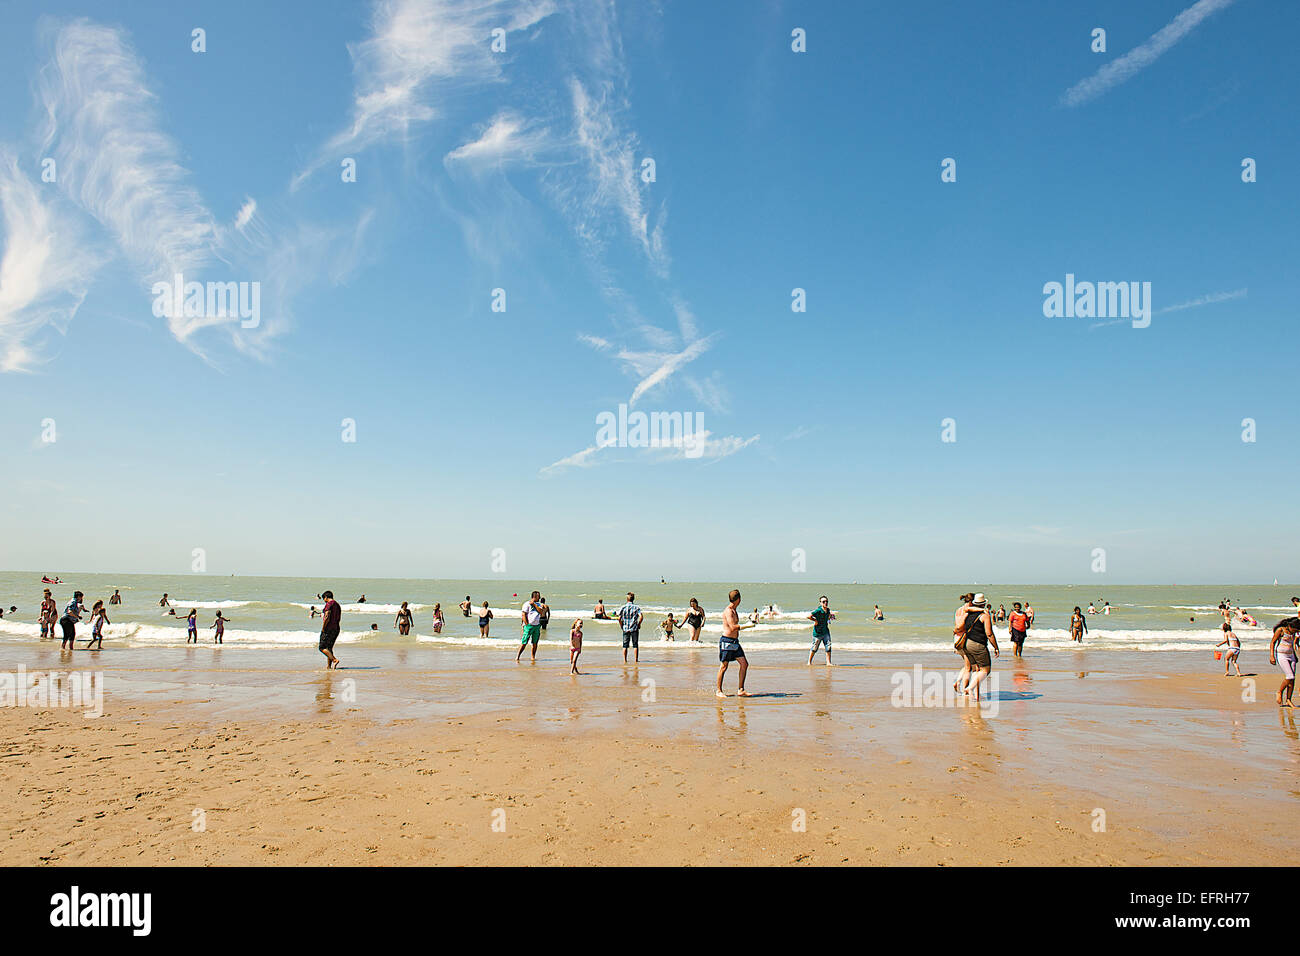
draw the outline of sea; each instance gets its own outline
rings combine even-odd
[[[742,618],[758,610],[760,622],[741,636],[746,647],[806,651],[811,641],[810,611],[825,593],[836,616],[831,626],[834,650],[842,655],[951,650],[951,623],[960,593],[982,590],[994,607],[1028,601],[1036,613],[1027,646],[1042,651],[1074,652],[1080,648],[1069,639],[1068,622],[1074,608],[1094,605],[1099,613],[1087,614],[1086,648],[1119,652],[1206,651],[1221,639],[1219,603],[1225,600],[1253,616],[1259,625],[1233,624],[1245,647],[1267,648],[1273,623],[1294,613],[1289,597],[1300,590],[1296,585],[1144,586],[993,584],[891,584],[642,582],[372,579],[243,576],[58,573],[61,584],[43,585],[41,572],[0,572],[0,642],[11,645],[40,641],[38,614],[43,588],[50,587],[61,613],[75,590],[82,590],[87,608],[119,591],[123,603],[109,607],[104,645],[163,648],[186,644],[185,615],[197,609],[201,642],[211,643],[216,610],[228,619],[223,642],[253,649],[313,648],[321,623],[310,611],[323,605],[319,593],[331,589],[344,610],[340,644],[472,649],[511,648],[520,640],[520,607],[533,589],[541,591],[553,611],[545,643],[566,646],[572,621],[584,620],[584,648],[622,647],[617,623],[592,620],[592,607],[600,599],[613,616],[632,590],[645,615],[640,644],[674,646],[688,652],[715,651],[730,588],[742,590]],[[691,597],[697,598],[707,615],[699,645],[682,629],[670,645],[658,627],[670,611],[680,623]],[[399,635],[394,621],[402,601],[409,602],[416,623],[410,636]],[[494,615],[487,638],[480,635],[477,611],[485,599]],[[440,635],[433,634],[433,607],[440,601],[446,623]],[[468,618],[456,606],[468,596],[477,610]],[[78,638],[89,637],[88,615],[78,627]],[[165,592],[176,617],[158,604]],[[876,605],[885,619],[873,619]],[[996,629],[1005,640],[1006,624]]]

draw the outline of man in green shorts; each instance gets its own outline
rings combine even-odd
[[[542,613],[538,605],[540,601],[540,592],[534,589],[528,602],[523,606],[521,614],[522,632],[521,642],[516,659],[517,663],[521,658],[524,648],[531,644],[531,659],[535,662],[538,644],[540,638]]]

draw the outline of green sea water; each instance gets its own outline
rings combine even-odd
[[[186,638],[184,617],[192,607],[198,611],[201,640],[210,640],[217,609],[227,618],[225,643],[268,648],[315,644],[320,622],[310,616],[322,590],[331,589],[344,608],[342,643],[504,648],[519,642],[519,605],[535,587],[543,593],[553,611],[548,640],[567,643],[569,626],[576,617],[585,620],[585,647],[620,646],[617,624],[592,620],[592,606],[601,598],[613,615],[631,589],[644,613],[642,644],[662,640],[659,624],[671,610],[680,621],[691,597],[697,598],[707,614],[702,640],[706,648],[716,648],[721,614],[732,586],[742,590],[742,612],[760,611],[759,625],[744,632],[744,643],[786,650],[806,650],[811,640],[810,611],[824,593],[836,614],[831,631],[836,652],[948,650],[958,594],[970,590],[984,591],[994,608],[1019,600],[1031,602],[1036,614],[1028,645],[1045,650],[1073,650],[1066,627],[1073,608],[1111,604],[1110,614],[1088,614],[1086,646],[1121,651],[1203,651],[1219,640],[1220,600],[1248,609],[1262,627],[1234,625],[1245,646],[1266,647],[1272,622],[1293,613],[1289,598],[1300,589],[1293,585],[1155,586],[1108,586],[1097,580],[1074,586],[960,583],[949,585],[783,583],[623,582],[509,580],[326,579],[293,577],[218,577],[210,575],[68,574],[51,587],[61,612],[75,589],[83,591],[87,607],[119,589],[124,603],[110,608],[105,642],[127,646],[182,646]],[[40,572],[0,572],[0,600],[6,612],[0,623],[0,641],[10,644],[39,641],[38,611],[43,589]],[[480,636],[477,617],[465,618],[456,606],[468,596],[477,608],[486,599],[495,616],[487,639]],[[416,613],[413,634],[399,636],[393,621],[402,600]],[[433,604],[441,603],[446,622],[441,634],[433,634]],[[158,603],[165,592],[179,617],[171,617]],[[875,604],[885,612],[883,622],[872,619]],[[678,631],[679,646],[689,636]]]

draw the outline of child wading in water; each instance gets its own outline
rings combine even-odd
[[[191,642],[197,644],[197,609],[191,609],[187,617],[187,644]]]
[[[1239,667],[1240,641],[1232,630],[1230,623],[1225,622],[1222,627],[1225,638],[1214,647],[1228,646],[1223,653],[1225,666],[1224,676],[1230,676],[1229,669],[1230,665],[1236,669],[1236,676],[1242,676]]]
[[[582,651],[582,647],[583,631],[582,633],[583,621],[580,619],[576,619],[571,626],[571,669],[570,673],[573,675],[582,675],[577,667],[578,659]]]
[[[96,601],[92,610],[92,623],[93,627],[91,639],[87,642],[86,649],[97,643],[98,649],[102,649],[102,631],[104,624],[110,623],[106,615],[106,610],[102,600]]]
[[[218,609],[214,623],[211,627],[215,629],[214,642],[218,644],[223,644],[224,626],[229,619],[224,618],[222,612]]]
[[[661,623],[660,627],[665,633],[665,640],[675,642],[674,630],[678,625],[672,612],[669,612],[666,619]]]

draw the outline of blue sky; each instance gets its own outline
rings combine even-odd
[[[9,2],[0,9],[0,416],[3,567],[180,572],[203,547],[209,572],[488,577],[497,547],[512,578],[1092,582],[1095,547],[1113,583],[1300,581],[1292,471],[1298,422],[1292,362],[1297,256],[1296,5],[1224,0],[1002,5],[395,0],[371,5]],[[1044,283],[1079,280],[1151,282],[1151,326],[1043,316]],[[596,417],[634,399],[633,410],[700,414],[707,434],[697,458],[678,448],[596,448]],[[260,283],[260,320],[154,315],[152,285],[180,269],[187,281]],[[957,182],[940,182],[944,158],[956,159]],[[792,289],[806,289],[807,312],[791,311]],[[1257,182],[1242,182],[1242,158],[1256,160]],[[1093,28],[1106,29],[1106,53],[1091,51]],[[942,419],[955,419],[957,441],[941,442]],[[1242,442],[1242,419],[1256,420],[1257,441]],[[794,29],[806,30],[806,53],[791,50]],[[55,159],[56,181],[42,181],[42,159]]]

